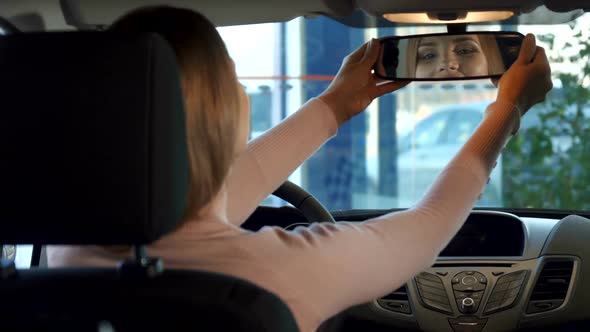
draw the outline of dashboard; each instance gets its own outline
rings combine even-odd
[[[441,253],[439,257],[454,257],[458,256],[469,257],[512,257],[522,256],[526,240],[524,223],[515,216],[508,214],[493,212],[477,213],[471,213],[466,222],[456,235]]]
[[[573,321],[590,321],[590,310],[585,309],[590,302],[590,284],[581,282],[590,272],[582,263],[590,253],[590,220],[577,216],[569,216],[561,220],[538,218],[522,218],[509,213],[477,210],[472,212],[464,226],[441,253],[434,265],[417,275],[404,286],[373,302],[349,309],[345,316],[357,322],[371,322],[373,327],[363,326],[372,331],[414,330],[429,331],[506,331],[545,328]]]

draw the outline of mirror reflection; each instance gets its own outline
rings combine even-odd
[[[437,80],[479,78],[498,76],[504,73],[517,57],[523,36],[517,33],[501,33],[471,33],[451,35],[447,34],[401,37],[390,37],[381,40],[382,50],[375,71],[379,76],[389,79],[424,80]]]

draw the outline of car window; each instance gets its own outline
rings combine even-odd
[[[449,125],[450,112],[440,112],[432,115],[417,124],[414,130],[410,136],[413,136],[414,148],[420,148],[431,147],[441,143],[440,141],[442,134],[447,126]]]
[[[478,110],[457,110],[452,113],[452,117],[448,123],[447,129],[444,136],[443,141],[444,144],[461,144],[465,143],[478,126],[482,119],[483,113]]]
[[[450,110],[468,108],[482,114],[487,104],[496,97],[497,90],[489,79],[447,82],[415,82],[396,92],[382,97],[372,103],[365,112],[355,117],[340,128],[337,136],[324,144],[320,150],[291,175],[290,180],[306,189],[330,209],[401,208],[411,206],[419,197],[410,193],[423,193],[452,157],[454,152],[439,147],[460,147],[475,129],[482,116],[464,112],[435,120],[435,114]],[[506,146],[477,206],[582,210],[590,209],[590,168],[583,166],[590,164],[590,110],[590,15],[586,14],[567,24],[546,26],[524,25],[471,26],[469,30],[515,30],[525,34],[531,32],[537,36],[538,43],[546,49],[552,67],[554,91],[544,103],[530,110],[523,120],[520,132]],[[218,28],[235,63],[239,78],[251,99],[251,137],[256,137],[293,113],[306,102],[325,90],[337,72],[344,57],[371,38],[383,36],[443,32],[447,29],[443,26],[358,29],[347,26],[322,16],[314,18],[298,18],[288,22]],[[400,180],[406,174],[412,174],[410,185]],[[264,204],[276,205],[281,204],[277,199],[267,199]],[[408,153],[412,149],[421,149],[420,153]],[[428,160],[419,161],[423,154]]]

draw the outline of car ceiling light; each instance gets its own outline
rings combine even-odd
[[[470,11],[468,12],[451,12],[429,13],[388,13],[383,15],[384,18],[392,22],[405,23],[417,23],[436,24],[459,23],[463,23],[482,22],[504,20],[511,17],[515,14],[510,11]]]

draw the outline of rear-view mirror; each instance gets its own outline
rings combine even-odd
[[[468,32],[455,34],[446,33],[408,36],[393,36],[380,38],[381,52],[374,69],[376,75],[384,79],[393,80],[429,81],[450,80],[475,79],[499,77],[511,66],[518,56],[524,36],[517,32]]]

